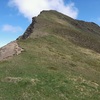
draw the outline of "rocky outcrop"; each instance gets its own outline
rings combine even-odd
[[[0,49],[0,61],[7,59],[15,55],[21,54],[20,53],[24,50],[20,47],[19,47],[18,43],[15,41],[14,41],[10,43],[1,48]]]
[[[33,31],[34,27],[34,25],[36,22],[36,18],[34,16],[32,19],[32,22],[26,30],[23,35],[18,38],[17,40],[21,39],[25,39],[28,38]]]

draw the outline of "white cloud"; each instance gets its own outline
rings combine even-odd
[[[9,0],[9,3],[8,3],[10,7],[16,7],[20,13],[24,15],[24,17],[28,18],[30,21],[33,16],[37,16],[42,10],[56,10],[73,18],[77,18],[78,12],[78,10],[75,6],[73,2],[70,3],[65,5],[64,2],[64,0]]]
[[[7,32],[16,33],[22,31],[22,28],[18,26],[14,26],[7,24],[5,24],[4,26],[3,24],[2,31]]]

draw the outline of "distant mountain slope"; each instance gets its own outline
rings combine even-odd
[[[39,16],[33,18],[32,22],[26,30],[25,33],[16,40],[17,46],[18,47],[22,50],[23,50],[19,55],[15,54],[9,59],[4,60],[0,62],[0,100],[100,100],[100,27],[94,23],[75,20],[58,12],[54,11],[50,10],[52,11],[42,11]],[[10,48],[9,49],[8,53],[6,48],[6,53],[9,54]],[[2,48],[0,52],[1,54],[2,52]],[[7,48],[8,44],[6,47]],[[12,49],[15,50],[17,49]]]
[[[32,23],[28,28],[25,33],[22,37],[24,38],[28,36],[30,36],[32,38],[38,37],[49,34],[55,34],[59,35],[68,39],[72,42],[80,46],[91,49],[95,51],[100,53],[100,27],[94,23],[92,22],[87,22],[76,20],[73,19],[69,17],[55,11],[43,11],[38,17],[34,18],[33,19]]]

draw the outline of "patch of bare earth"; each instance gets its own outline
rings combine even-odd
[[[17,41],[12,41],[14,42],[10,42],[10,43],[6,45],[1,48],[0,49],[0,61],[7,59],[15,55],[21,54],[20,53],[24,50],[18,45]]]

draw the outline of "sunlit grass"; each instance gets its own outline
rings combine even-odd
[[[72,25],[75,24],[73,20],[68,17],[66,17],[63,15],[56,12],[53,12],[53,14],[49,13],[45,14],[41,16],[38,16],[37,21],[34,32],[32,33],[30,37],[25,40],[19,40],[17,41],[18,43],[24,50],[20,55],[16,55],[10,59],[3,61],[0,62],[0,100],[100,100],[100,61],[99,44],[95,45],[93,44],[98,43],[98,42],[100,38],[95,36],[96,40],[92,38],[96,35],[90,36],[89,34],[85,34],[83,30],[79,29],[78,31],[76,27]],[[88,42],[92,40],[95,40],[91,47],[87,47],[92,43]],[[91,37],[90,40],[87,40],[87,36]],[[68,20],[68,22],[64,21]],[[57,14],[57,16],[54,15]]]

